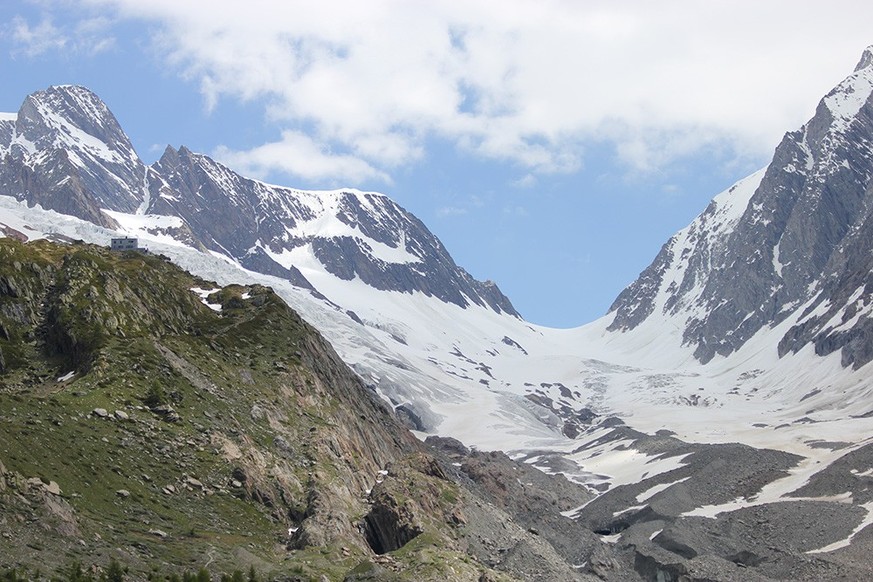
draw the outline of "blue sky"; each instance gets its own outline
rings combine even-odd
[[[714,195],[765,164],[784,132],[801,126],[824,94],[851,71],[865,47],[873,42],[873,7],[853,1],[695,2],[458,1],[428,2],[408,0],[353,2],[118,0],[16,0],[0,3],[0,110],[16,111],[27,94],[53,84],[72,83],[90,87],[108,103],[146,162],[155,161],[168,143],[210,154],[244,174],[297,188],[353,187],[384,192],[421,218],[447,246],[457,262],[479,279],[494,279],[529,321],[559,327],[577,326],[604,314],[613,298],[650,262],[666,239],[696,216]]]

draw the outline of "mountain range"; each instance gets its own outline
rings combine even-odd
[[[811,120],[782,139],[769,165],[716,196],[700,216],[665,243],[650,266],[620,294],[604,317],[578,329],[554,330],[527,323],[493,282],[479,282],[458,266],[426,225],[382,194],[354,190],[302,191],[249,179],[204,155],[169,146],[158,161],[146,167],[106,105],[86,87],[58,86],[28,96],[17,114],[0,114],[0,228],[9,238],[105,244],[120,233],[133,236],[197,276],[222,284],[266,285],[326,337],[371,393],[419,436],[442,435],[482,450],[499,450],[550,473],[561,473],[598,497],[565,516],[610,542],[597,573],[601,578],[732,579],[824,577],[867,575],[863,549],[871,544],[868,436],[873,426],[871,241],[873,237],[873,49],[866,49],[854,72],[822,99]],[[765,529],[809,530],[814,515],[826,515],[808,539],[780,539],[764,552]],[[749,519],[757,520],[761,528],[744,529]]]

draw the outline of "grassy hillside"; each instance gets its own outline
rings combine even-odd
[[[588,498],[582,487],[543,497],[540,488],[529,504],[523,491],[533,486],[528,471],[505,456],[492,458],[496,472],[520,483],[509,514],[486,501],[475,473],[414,439],[384,404],[342,363],[328,343],[268,288],[256,285],[220,287],[184,272],[161,257],[133,252],[115,254],[100,246],[0,240],[0,579],[43,579],[174,580],[180,576],[238,579],[250,571],[260,580],[582,580],[575,565],[591,551],[591,541],[568,544],[560,529],[541,526]]]
[[[215,573],[254,568],[265,576],[342,579],[349,571],[372,569],[374,534],[364,525],[373,505],[367,494],[380,481],[394,479],[379,473],[390,463],[418,454],[419,445],[345,367],[325,341],[265,286],[222,288],[196,278],[156,256],[133,253],[116,254],[90,245],[23,244],[2,238],[0,252],[0,571],[27,568],[29,577],[60,572],[76,561],[105,570],[112,558],[128,567],[128,578],[161,577],[206,566]],[[447,508],[433,507],[435,520],[416,518],[417,535],[431,529],[397,571],[420,566],[416,552],[443,552],[441,510],[450,511],[458,487],[443,479],[437,490]],[[446,564],[470,562],[458,552],[441,558]],[[193,289],[216,289],[204,301]],[[427,482],[439,480],[416,472]],[[471,567],[471,577],[483,568]]]

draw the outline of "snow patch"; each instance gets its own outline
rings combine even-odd
[[[774,246],[773,253],[773,267],[778,277],[782,278],[784,265],[780,262],[780,251],[781,240]]]
[[[111,148],[104,142],[98,138],[86,132],[72,123],[60,114],[43,103],[39,103],[37,107],[40,114],[48,126],[58,132],[54,146],[63,149],[70,148],[84,151],[96,158],[112,163],[123,164],[127,159],[117,151]]]
[[[869,67],[855,72],[835,88],[823,101],[834,117],[833,128],[839,131],[845,131],[867,101],[873,92],[873,71]]]
[[[613,512],[613,518],[623,514],[644,509],[648,504],[643,504],[629,507],[624,509]]]
[[[643,503],[658,493],[665,490],[674,485],[684,482],[690,478],[690,476],[672,482],[660,484],[654,486],[639,494],[636,498],[637,502]]]
[[[219,289],[203,289],[198,287],[194,287],[189,289],[200,297],[202,303],[214,311],[218,312],[222,312],[222,305],[218,304],[210,303],[208,299],[210,296],[221,290]]]
[[[861,531],[873,523],[873,502],[869,502],[861,505],[867,512],[865,517],[844,540],[839,540],[821,548],[808,551],[805,553],[810,554],[826,553],[849,546],[853,538]]]

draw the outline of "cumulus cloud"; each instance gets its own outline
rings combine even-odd
[[[762,155],[773,148],[782,132],[798,125],[812,112],[816,99],[848,73],[868,41],[873,8],[851,0],[814,1],[775,0],[765,3],[675,0],[626,2],[551,0],[410,2],[406,0],[336,1],[321,2],[252,0],[242,3],[229,0],[86,0],[86,4],[119,18],[147,22],[154,31],[154,45],[177,73],[198,81],[208,107],[228,98],[265,103],[264,117],[285,129],[307,126],[309,143],[299,133],[286,133],[281,142],[260,146],[249,152],[223,152],[226,157],[265,170],[280,170],[303,176],[348,172],[347,179],[363,176],[386,180],[393,169],[422,160],[429,139],[447,140],[471,156],[509,162],[533,174],[574,172],[581,166],[586,143],[611,143],[620,158],[636,171],[650,171],[702,147],[725,147],[739,155]],[[304,150],[313,164],[307,166],[290,153]],[[341,154],[329,154],[313,143],[327,144]]]
[[[338,176],[357,182],[372,180],[390,182],[390,177],[357,157],[345,154],[334,154],[305,134],[294,131],[284,131],[280,141],[268,143],[246,151],[233,151],[226,147],[219,147],[213,154],[219,161],[236,168],[249,175],[263,177],[274,171],[284,171],[313,181],[325,181],[336,180]]]

